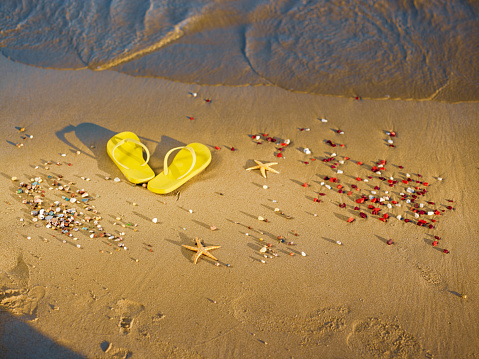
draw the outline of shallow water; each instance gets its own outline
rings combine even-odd
[[[327,95],[373,98],[426,99],[452,102],[479,101],[479,2],[463,0],[404,1],[340,0],[331,1],[201,0],[98,0],[32,1],[8,0],[0,2],[0,52],[13,60],[36,66],[61,69],[115,70],[136,76],[158,77],[190,83],[222,85],[271,84],[290,90]]]

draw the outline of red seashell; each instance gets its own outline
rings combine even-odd
[[[276,156],[280,158],[283,157],[282,153],[278,153]]]
[[[346,206],[346,204],[344,203],[340,204],[339,205],[340,208],[345,208]]]
[[[347,195],[350,196],[352,195],[352,192],[350,191],[348,191]]]
[[[310,163],[306,161],[303,163],[306,164],[306,165]]]
[[[338,190],[339,189],[342,189],[343,187],[343,186],[339,184],[340,185],[337,185]]]
[[[341,194],[342,192],[343,194],[343,190],[341,189],[339,189],[338,192],[339,193]]]
[[[386,219],[384,218],[379,218],[380,221],[385,222],[386,222]]]
[[[406,222],[404,223],[409,223],[411,221],[408,219],[403,220]]]
[[[233,147],[232,146],[230,150],[232,151],[234,151],[237,150]]]
[[[360,161],[357,162],[358,165],[362,165],[363,163]]]
[[[331,168],[334,169],[337,167],[335,165],[331,165]]]
[[[438,242],[437,241],[433,241],[432,244],[432,246],[435,246],[433,247],[437,246]]]
[[[448,254],[449,254],[449,250],[445,249],[444,248],[443,253]]]
[[[452,210],[454,208],[452,206],[448,206],[446,207],[448,210]]]
[[[428,182],[423,182],[424,187],[425,186],[428,186],[429,185]]]
[[[386,212],[383,216],[383,218],[388,219],[389,217],[389,216]]]
[[[390,238],[387,242],[388,245],[392,245],[393,244],[393,240],[391,239]]]
[[[393,131],[390,131],[390,135],[391,137],[395,137],[396,135],[397,134]]]
[[[349,223],[353,222],[354,221],[356,220],[352,217],[349,217],[347,221]]]
[[[320,196],[325,196],[325,193],[319,193]]]
[[[359,210],[360,208],[356,206],[355,208],[354,206],[354,210]]]
[[[356,179],[357,181],[361,181],[363,180],[359,177],[357,177]]]
[[[359,214],[361,218],[367,218],[367,215],[365,213],[361,212]]]
[[[346,146],[343,144],[338,145],[341,147],[342,147]]]
[[[319,202],[320,200],[318,198],[314,198],[313,201],[315,202]]]
[[[349,160],[351,158],[347,157],[344,157],[345,160]]]
[[[220,147],[219,146],[215,146],[216,151],[217,150],[220,150]]]
[[[305,183],[301,186],[306,187],[308,187],[308,185],[309,184]]]
[[[440,237],[436,235],[434,237],[435,239],[440,240]]]
[[[356,201],[356,203],[360,204],[364,203],[365,199],[363,198],[358,198]]]

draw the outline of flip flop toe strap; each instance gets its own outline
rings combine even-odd
[[[167,161],[170,154],[174,151],[182,149],[186,149],[189,150],[192,155],[193,159],[192,163],[189,169],[186,173],[179,177],[177,179],[181,179],[188,175],[193,169],[196,163],[196,154],[193,148],[186,146],[181,146],[172,149],[165,155],[164,162],[164,176],[168,175],[169,170],[168,169],[168,165]]]
[[[122,146],[123,144],[127,142],[131,142],[136,144],[144,149],[147,155],[146,161],[140,166],[145,166],[148,162],[150,158],[150,154],[146,146],[140,142],[134,139],[129,138],[125,138],[118,142],[114,147],[112,151],[112,156],[115,162],[119,165],[126,169],[130,169],[127,166],[119,162],[119,161],[115,156],[115,151],[116,151],[118,147]]]

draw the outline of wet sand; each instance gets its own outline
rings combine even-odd
[[[34,68],[1,58],[0,105],[2,206],[0,212],[0,309],[0,349],[10,357],[33,357],[40,352],[49,357],[109,358],[114,357],[230,358],[367,357],[474,357],[479,355],[478,216],[478,103],[448,104],[434,102],[361,100],[292,93],[273,87],[215,87],[188,85],[159,79],[135,78],[114,72],[64,71]],[[198,141],[210,147],[212,158],[209,168],[172,194],[160,196],[128,183],[106,153],[106,143],[117,131],[134,131],[151,151],[151,166],[157,174],[162,170],[163,157],[170,148]],[[52,186],[53,180],[87,192],[104,231],[123,237],[122,245],[79,228],[72,237],[45,227],[45,221],[32,222],[31,206],[21,203],[26,194],[16,194],[20,182],[27,182],[41,176],[45,203],[64,202],[65,193]],[[220,248],[212,251],[219,263],[204,257],[193,265],[193,253],[181,245],[192,245],[195,237]],[[402,199],[414,187],[428,192],[414,201],[425,205],[416,211],[439,211],[441,215],[421,215],[418,219]],[[274,163],[280,174],[268,172],[265,180],[258,171],[244,171],[257,160]],[[363,195],[395,199],[402,207],[355,202]],[[383,159],[387,170],[378,175],[370,169]],[[259,252],[268,242],[274,252]],[[428,222],[425,227],[416,225],[419,218]],[[382,210],[374,216],[369,205]],[[409,173],[414,182],[403,185]],[[391,177],[398,182],[389,187],[387,180]],[[277,145],[288,139],[292,142],[286,146]],[[386,131],[395,131],[396,137],[387,136]]]

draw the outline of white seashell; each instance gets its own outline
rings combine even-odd
[[[338,174],[342,174],[344,172],[342,170],[338,170],[337,172]]]
[[[319,120],[323,123],[327,123],[329,121],[327,119],[323,118]]]
[[[158,219],[157,218],[153,218],[152,221],[153,223],[157,223],[158,221]]]
[[[306,256],[306,253],[305,252],[301,252],[302,257],[303,256]]]
[[[267,251],[267,247],[262,247],[260,250],[261,253],[265,253]]]

